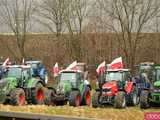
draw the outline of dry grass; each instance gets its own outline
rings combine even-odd
[[[142,110],[137,107],[128,107],[125,109],[114,109],[113,107],[95,108],[97,109],[90,107],[81,107],[75,108],[77,107],[71,107],[67,105],[65,106],[51,106],[39,105],[35,105],[19,106],[21,107],[16,106],[4,105],[1,104],[0,106],[0,110],[7,111],[27,112],[36,113],[46,114],[57,115],[64,115],[77,116],[93,118],[107,120],[143,120],[144,112],[154,112],[159,111],[159,109],[155,109],[153,108],[145,110]]]

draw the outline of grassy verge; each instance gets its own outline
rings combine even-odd
[[[125,109],[116,109],[112,107],[99,108],[85,107],[84,106],[80,107],[71,107],[67,105],[65,106],[52,106],[38,105],[34,106],[36,105],[19,106],[21,107],[16,106],[4,105],[0,105],[0,110],[9,111],[25,112],[38,113],[44,114],[59,115],[79,116],[84,117],[95,118],[99,120],[99,119],[114,120],[143,120],[144,112],[154,112],[159,111],[159,109],[155,109],[153,108],[145,110],[142,110],[137,107],[128,107]]]

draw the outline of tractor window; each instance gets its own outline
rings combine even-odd
[[[61,73],[60,80],[61,81],[67,81],[76,82],[76,74],[74,73]]]
[[[9,68],[7,73],[7,77],[12,77],[21,78],[21,72],[22,74],[21,70],[22,72],[21,68]]]
[[[108,72],[106,75],[106,81],[116,80],[117,81],[122,81],[123,79],[123,74],[119,72]]]

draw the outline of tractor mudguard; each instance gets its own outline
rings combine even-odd
[[[44,82],[39,79],[33,78],[31,79],[30,79],[27,85],[27,88],[35,88],[37,83],[39,83],[39,82],[43,84],[41,85],[45,85],[42,83]]]
[[[130,93],[132,89],[133,85],[133,82],[131,81],[127,81],[124,87],[124,90],[128,93]]]

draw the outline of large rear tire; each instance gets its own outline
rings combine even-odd
[[[76,107],[80,106],[81,100],[81,96],[79,91],[71,91],[69,101],[69,105],[71,106],[75,106]]]
[[[96,108],[99,107],[100,103],[99,104],[100,93],[101,92],[97,91],[93,94],[92,99],[92,107]]]
[[[54,105],[54,101],[53,100],[55,96],[55,91],[52,89],[46,89],[45,92],[45,96],[44,103],[47,105]]]
[[[114,106],[116,108],[125,108],[126,106],[125,92],[121,91],[119,93],[118,91],[115,97],[115,101]]]
[[[35,104],[44,104],[45,95],[45,91],[43,85],[40,83],[38,83],[33,91],[32,96],[32,103]]]
[[[20,106],[25,105],[25,93],[23,89],[19,88],[12,90],[10,94],[10,104],[15,105],[16,105]]]
[[[91,98],[91,94],[90,89],[91,88],[87,87],[84,92],[83,96],[82,105],[85,105],[90,106]]]
[[[136,87],[134,85],[130,94],[130,98],[128,102],[129,102],[129,105],[134,106],[136,106],[139,102],[138,91]]]
[[[149,92],[147,90],[143,90],[140,95],[140,108],[144,109],[149,108],[150,105],[148,100],[149,98]]]

